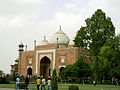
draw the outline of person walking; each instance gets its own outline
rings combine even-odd
[[[51,87],[51,81],[49,77],[47,82],[48,84],[48,90],[52,90],[51,89],[50,85]]]
[[[29,80],[28,76],[26,76],[25,83],[25,90],[28,90]]]
[[[20,83],[20,79],[18,75],[17,74],[16,83],[16,90],[19,89],[20,90],[19,83]]]
[[[39,90],[39,88],[41,81],[40,76],[38,76],[36,82],[37,86],[37,90]]]
[[[94,79],[93,84],[95,87],[96,85],[96,81]]]
[[[41,90],[42,90],[43,87],[44,89],[45,90],[46,90],[45,87],[46,82],[44,78],[43,77],[42,81]]]

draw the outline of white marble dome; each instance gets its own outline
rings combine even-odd
[[[70,40],[68,36],[61,30],[61,25],[59,31],[54,34],[50,39],[50,42],[48,43],[53,44],[57,44],[55,43],[62,44],[68,44]]]
[[[48,45],[48,40],[47,42],[45,35],[44,38],[41,42],[40,45]]]

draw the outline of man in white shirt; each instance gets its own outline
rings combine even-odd
[[[16,90],[19,89],[20,90],[19,83],[20,83],[20,79],[18,75],[16,81]]]
[[[48,84],[48,90],[51,90],[50,85],[51,85],[51,81],[49,77],[47,82]]]
[[[42,84],[41,89],[42,90],[43,87],[44,89],[45,90],[46,90],[45,87],[46,82],[44,78],[42,80]]]

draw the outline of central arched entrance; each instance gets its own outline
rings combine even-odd
[[[28,76],[32,75],[32,68],[30,66],[27,71],[27,75],[30,75]]]
[[[43,77],[47,77],[51,75],[51,71],[50,64],[51,63],[49,58],[45,56],[46,57],[43,57],[40,61],[40,75],[43,75]]]

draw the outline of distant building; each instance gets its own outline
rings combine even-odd
[[[66,66],[66,65],[73,64],[74,64],[78,57],[78,55],[86,53],[81,50],[80,48],[75,46],[74,43],[74,41],[69,39],[69,37],[61,30],[61,26],[60,29],[51,37],[49,43],[46,39],[46,36],[39,45],[36,45],[36,41],[34,41],[34,50],[30,51],[28,50],[27,52],[27,45],[25,51],[23,50],[24,46],[22,43],[19,46],[19,57],[18,70],[18,74],[21,75],[43,75],[44,77],[51,76],[52,76],[52,73],[53,69],[56,69],[58,76],[58,72],[63,70]],[[15,66],[11,66],[12,68],[13,70]]]
[[[18,65],[19,59],[17,59],[16,58],[15,63],[14,65],[11,65],[11,72],[10,70],[11,74],[12,76],[14,71],[16,76],[18,73]]]

